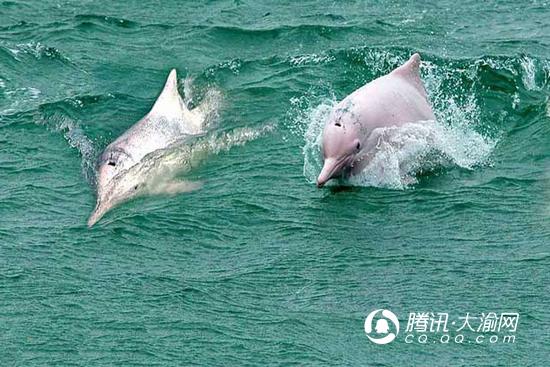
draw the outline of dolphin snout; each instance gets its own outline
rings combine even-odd
[[[347,176],[349,169],[353,166],[354,155],[349,155],[339,158],[326,158],[322,169],[317,179],[317,187],[320,188],[324,186],[331,179],[343,176]]]
[[[324,186],[327,182],[338,174],[339,162],[332,158],[325,159],[323,167],[317,179],[317,187],[320,188]]]
[[[106,212],[107,212],[109,208],[101,204],[101,202],[98,202],[94,210],[90,216],[87,223],[88,227],[89,228],[90,228],[101,219]]]
[[[89,218],[87,223],[88,227],[89,228],[90,228],[101,218],[102,214],[103,213],[98,212],[97,208],[96,210],[93,211]]]

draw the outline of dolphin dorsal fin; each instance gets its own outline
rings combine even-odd
[[[419,76],[419,69],[421,61],[420,55],[417,53],[415,53],[405,63],[397,68],[393,71],[394,73],[399,74],[403,76]]]
[[[428,98],[422,81],[420,77],[420,70],[421,58],[419,54],[415,52],[409,59],[409,60],[399,67],[394,70],[392,74],[399,76],[405,79],[414,85],[425,98]]]
[[[160,117],[166,118],[170,120],[183,118],[189,112],[184,103],[178,91],[177,80],[177,73],[175,69],[172,69],[169,75],[162,91],[149,113],[149,116]]]

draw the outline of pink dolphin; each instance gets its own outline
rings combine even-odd
[[[370,155],[374,154],[379,138],[373,131],[378,128],[398,126],[411,122],[436,120],[428,100],[425,89],[419,73],[419,68],[421,60],[419,54],[414,54],[408,61],[388,74],[372,81],[355,91],[335,106],[325,125],[322,138],[322,145],[324,160],[324,165],[317,179],[317,186],[321,187],[328,181],[333,178],[357,174],[364,168]]]

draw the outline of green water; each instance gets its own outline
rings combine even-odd
[[[547,366],[550,359],[549,317],[550,167],[550,3],[542,1],[457,2],[331,1],[125,1],[4,1],[0,3],[0,366],[83,365],[206,365]],[[260,133],[257,138],[211,154],[184,177],[204,181],[203,189],[183,195],[142,197],[113,209],[91,230],[85,223],[95,204],[94,163],[104,147],[148,112],[172,67],[178,68],[181,88],[195,105],[212,89],[223,95],[217,120],[209,135],[247,130]],[[412,139],[403,150],[385,152],[375,174],[365,174],[354,187],[317,189],[311,180],[319,169],[317,133],[331,105],[365,83],[392,70],[414,52],[422,53],[422,73],[440,125],[432,127],[437,143]],[[446,312],[453,321],[466,314],[518,312],[516,343],[404,343],[409,312]],[[382,307],[396,313],[402,326],[396,340],[384,346],[371,343],[363,330],[366,315]],[[389,169],[409,166],[407,173]]]

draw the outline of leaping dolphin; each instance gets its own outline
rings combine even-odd
[[[172,69],[163,89],[149,113],[114,141],[108,145],[98,159],[96,180],[97,188],[97,204],[88,221],[88,227],[92,226],[108,211],[116,205],[137,195],[145,182],[145,178],[140,175],[140,164],[145,164],[145,158],[152,153],[166,148],[188,136],[198,135],[203,133],[206,114],[204,107],[199,106],[192,110],[188,109],[178,91],[176,70]],[[159,192],[159,186],[169,192],[181,192],[193,190],[199,186],[197,183],[183,182],[162,183],[162,185],[150,188],[150,192]],[[150,171],[147,166],[143,171]]]
[[[407,123],[420,121],[435,120],[435,116],[429,103],[425,89],[419,73],[419,68],[421,60],[419,54],[414,54],[408,61],[388,74],[372,81],[355,91],[335,106],[325,125],[322,138],[324,165],[317,179],[317,186],[321,187],[332,178],[357,174],[363,169],[375,152],[380,138],[375,129],[394,126],[401,126]]]

